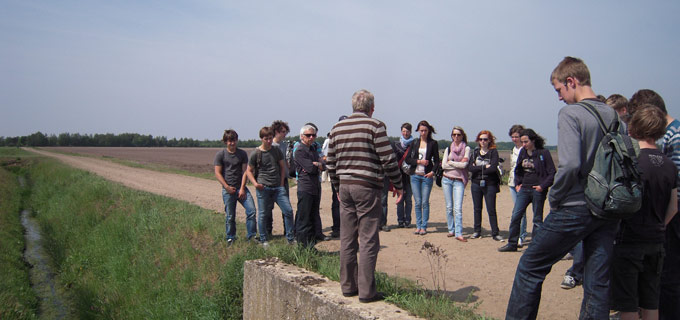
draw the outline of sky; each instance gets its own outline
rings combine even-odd
[[[17,136],[35,133],[136,133],[169,137],[220,140],[224,129],[233,128],[242,139],[257,139],[259,129],[275,120],[287,121],[294,136],[306,122],[314,122],[324,136],[341,115],[351,114],[351,94],[364,87],[375,95],[375,117],[386,123],[389,136],[399,136],[401,123],[428,120],[436,129],[435,139],[449,139],[453,125],[463,126],[469,137],[488,129],[501,141],[510,141],[507,130],[516,122],[536,130],[550,146],[557,144],[557,114],[562,105],[549,81],[551,71],[566,55],[582,58],[590,69],[594,91],[605,96],[616,93],[629,97],[640,88],[655,89],[664,99],[670,114],[679,117],[680,91],[673,75],[680,71],[680,2],[676,1],[211,1],[68,1],[0,0],[0,136]]]

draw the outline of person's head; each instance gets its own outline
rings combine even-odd
[[[263,145],[267,147],[271,146],[272,141],[274,136],[274,131],[269,127],[262,127],[259,132],[259,136],[261,140]]]
[[[601,102],[606,103],[606,97],[603,95],[600,94],[595,97]]]
[[[317,130],[314,125],[309,124],[305,124],[300,130],[300,139],[302,143],[308,146],[309,146],[315,141]]]
[[[520,135],[521,131],[525,129],[524,125],[516,124],[509,129],[509,133],[508,133],[511,138],[512,141],[515,145],[518,148],[522,146],[522,144],[520,140]]]
[[[275,137],[279,140],[281,140],[290,132],[290,128],[286,122],[279,120],[277,120],[272,123],[270,127],[273,132]]]
[[[623,117],[627,115],[628,99],[623,96],[619,94],[612,94],[606,99],[605,103],[610,106],[617,112],[620,117]]]
[[[657,107],[666,115],[667,113],[665,103],[663,99],[659,94],[654,91],[650,89],[642,89],[633,94],[628,104],[628,113],[633,116],[637,110],[641,106],[645,104],[650,104]]]
[[[224,131],[224,132],[222,140],[223,142],[227,147],[227,148],[231,150],[236,147],[236,146],[238,139],[238,135],[236,131],[232,129],[228,129]]]
[[[467,143],[467,137],[465,132],[462,127],[458,126],[454,126],[452,129],[451,136],[453,141],[457,143],[459,143],[463,142]]]
[[[403,138],[408,139],[411,137],[412,130],[412,126],[410,123],[406,122],[401,125],[401,134]]]
[[[352,97],[352,106],[354,112],[362,112],[370,116],[371,116],[374,110],[374,97],[372,93],[364,89],[362,89],[355,92]]]
[[[417,128],[417,130],[419,133],[422,141],[424,136],[425,137],[427,141],[433,140],[432,135],[436,133],[434,127],[429,124],[426,120],[423,120],[418,123]]]
[[[576,91],[577,87],[584,86],[591,86],[590,74],[588,68],[584,62],[580,59],[568,56],[563,59],[553,71],[550,78],[550,81],[558,95],[559,100],[569,104],[576,103],[578,100]]]
[[[543,149],[545,143],[544,138],[537,134],[534,130],[530,129],[524,129],[520,134],[523,147],[529,150]]]
[[[495,138],[491,132],[487,130],[483,130],[478,133],[478,134],[476,138],[476,141],[482,149],[492,149],[496,148],[495,142]]]
[[[654,105],[650,104],[641,104],[632,116],[629,123],[628,128],[629,135],[634,138],[640,140],[648,140],[655,141],[663,137],[666,131],[666,116],[661,109]]]

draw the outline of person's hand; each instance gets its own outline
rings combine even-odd
[[[232,186],[228,186],[224,189],[226,190],[228,194],[232,194],[236,193],[236,188]]]
[[[542,188],[540,185],[536,185],[538,186],[533,186],[533,189],[539,192],[542,192],[543,189]]]
[[[521,187],[521,183],[520,185],[515,186],[516,191],[519,192],[520,192]]]
[[[417,163],[422,165],[427,166],[429,164],[429,160],[424,159],[422,160],[418,160]]]
[[[432,171],[424,175],[425,178],[432,178],[434,174]]]
[[[262,190],[264,189],[264,185],[259,183],[258,182],[255,186],[256,189],[258,190]]]
[[[238,197],[241,200],[245,200],[246,198],[246,192],[244,188],[242,188],[239,190]]]
[[[486,164],[485,167],[486,169],[490,168],[490,164]]]
[[[397,203],[401,202],[401,201],[403,197],[403,190],[401,189],[394,189],[393,192],[393,197],[398,196],[396,202]]]

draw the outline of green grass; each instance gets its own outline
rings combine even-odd
[[[17,165],[22,160],[16,158],[25,155],[22,150],[11,148],[0,148],[0,188],[0,271],[0,319],[35,319],[38,302],[36,295],[31,288],[28,273],[29,266],[23,260],[24,241],[23,230],[20,218],[20,212],[22,208],[22,199],[27,196],[27,189],[20,187],[16,177],[12,172],[21,173],[21,167]]]
[[[322,274],[333,280],[339,280],[339,258],[337,254],[311,251],[288,246],[283,239],[275,239],[267,251],[257,245],[238,240],[230,249],[224,246],[224,216],[215,214],[188,203],[125,188],[83,171],[69,168],[54,160],[41,159],[32,163],[28,169],[31,185],[29,203],[43,231],[44,244],[56,270],[59,289],[66,293],[73,309],[72,318],[174,319],[179,318],[240,319],[242,314],[242,301],[243,261],[276,256],[285,262],[294,264]],[[377,273],[378,290],[386,292],[390,301],[414,314],[431,319],[477,319],[472,306],[452,302],[450,298],[434,295],[411,282]],[[237,226],[239,239],[245,239],[243,223]],[[3,302],[0,310],[8,310]],[[26,270],[17,269],[20,274]]]

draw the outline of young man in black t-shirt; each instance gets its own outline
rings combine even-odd
[[[643,319],[658,319],[658,309],[660,286],[660,274],[665,254],[664,250],[665,228],[677,211],[677,167],[656,146],[655,141],[664,136],[666,129],[666,117],[658,108],[651,105],[645,105],[634,113],[629,123],[629,136],[639,140],[640,150],[638,161],[644,187],[642,205],[639,211],[631,218],[622,220],[616,239],[612,261],[611,296],[611,309],[621,311],[621,319],[639,319],[638,310],[641,314]]]

